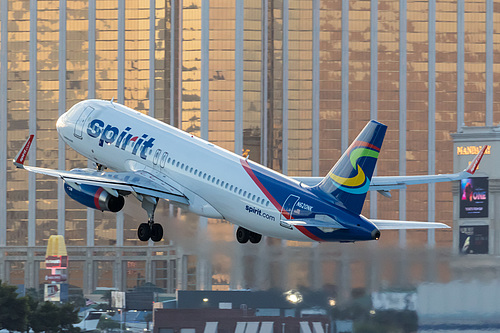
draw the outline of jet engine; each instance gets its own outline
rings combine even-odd
[[[72,186],[66,183],[64,185],[65,190],[69,197],[78,202],[88,207],[99,210],[104,211],[119,212],[123,207],[125,202],[124,197],[120,195],[116,197],[107,192],[104,188],[96,186],[82,184],[80,185]]]

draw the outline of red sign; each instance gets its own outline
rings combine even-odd
[[[46,268],[67,268],[68,266],[68,257],[66,256],[48,256],[45,261],[46,265]]]

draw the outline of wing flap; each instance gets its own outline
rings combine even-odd
[[[105,172],[89,169],[74,169],[70,171],[56,170],[27,166],[22,167],[29,171],[55,177],[58,177],[69,183],[78,184],[84,184],[103,187],[115,190],[122,190],[165,199],[185,204],[189,204],[188,200],[183,193],[171,185],[144,171],[132,172]]]
[[[408,221],[386,220],[382,220],[373,219],[369,220],[380,230],[399,230],[422,229],[432,229],[447,228],[451,228],[447,225],[442,223],[434,222],[424,222]]]

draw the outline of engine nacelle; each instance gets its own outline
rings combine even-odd
[[[65,183],[64,186],[65,190],[69,197],[78,202],[88,207],[99,210],[104,211],[118,212],[123,208],[125,200],[123,196],[114,197],[101,187],[89,185],[82,184],[78,186],[80,190],[77,189]]]

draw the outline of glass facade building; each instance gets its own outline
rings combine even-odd
[[[251,1],[169,0],[92,0],[88,1],[0,0],[0,251],[0,279],[33,288],[44,281],[44,247],[51,234],[64,234],[70,257],[69,283],[89,293],[98,287],[114,287],[124,290],[144,282],[154,283],[172,292],[180,288],[216,289],[334,284],[341,282],[352,288],[376,288],[380,281],[404,282],[407,268],[383,260],[387,248],[424,248],[446,254],[453,243],[451,231],[384,232],[378,244],[357,245],[355,249],[336,244],[313,245],[267,239],[258,248],[235,245],[233,224],[196,217],[164,202],[157,207],[157,221],[162,223],[166,232],[164,241],[157,244],[138,242],[135,228],[147,218],[138,201],[128,196],[124,210],[117,214],[89,210],[65,196],[61,181],[16,170],[10,162],[30,133],[37,135],[27,160],[30,165],[62,169],[93,166],[59,140],[55,126],[58,117],[78,101],[89,98],[112,99],[214,143],[291,176],[324,176],[370,118],[389,125],[376,175],[415,175],[453,172],[453,144],[450,135],[465,126],[490,126],[500,121],[499,96],[500,68],[494,61],[500,53],[500,30],[496,1],[427,1],[271,0]],[[453,223],[452,185],[447,183],[393,191],[391,200],[371,192],[363,212],[368,218],[422,220]],[[446,280],[451,272],[413,252],[416,276]]]

